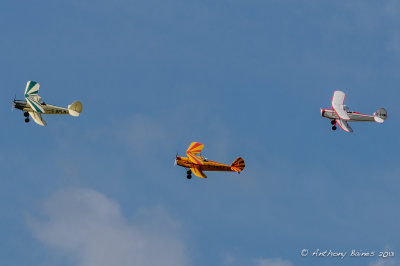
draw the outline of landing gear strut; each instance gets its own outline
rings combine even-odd
[[[191,179],[192,178],[192,174],[191,176],[192,173],[191,170],[188,170],[187,173],[187,179]]]

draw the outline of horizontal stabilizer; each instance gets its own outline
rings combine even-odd
[[[82,109],[83,107],[81,102],[80,101],[76,101],[74,102],[70,105],[68,106],[69,114],[72,116],[78,117],[82,111]]]
[[[345,93],[341,91],[335,91],[333,95],[332,101],[331,103],[332,107],[340,119],[346,120],[350,120],[350,118],[346,111],[345,111],[344,107]]]

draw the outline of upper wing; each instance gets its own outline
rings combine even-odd
[[[26,86],[25,93],[25,97],[27,97],[33,95],[38,95],[39,87],[40,87],[39,83],[38,83],[34,81],[28,81]]]
[[[336,119],[337,124],[341,127],[341,129],[347,132],[352,133],[353,131],[353,129],[348,125],[347,121],[339,119]]]
[[[197,154],[201,152],[204,146],[204,145],[198,142],[192,142],[188,149],[187,148],[187,152],[191,152],[192,153]]]
[[[46,126],[47,124],[42,118],[40,114],[41,113],[33,112],[29,112],[30,115],[34,121],[38,124],[42,126]]]
[[[345,93],[341,91],[335,91],[333,95],[332,101],[331,103],[332,107],[336,113],[341,119],[346,120],[350,120],[350,118],[344,108]]]
[[[197,156],[202,150],[204,146],[204,145],[198,142],[193,142],[189,147],[186,152],[190,161],[196,164],[203,165],[203,162],[199,156]]]
[[[197,176],[203,178],[207,178],[207,176],[201,171],[196,168],[191,168],[191,171]]]

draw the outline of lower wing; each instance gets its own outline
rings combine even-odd
[[[42,126],[46,126],[47,124],[42,118],[40,114],[41,113],[33,112],[29,112],[29,113],[32,118],[37,124]]]
[[[203,178],[207,178],[207,176],[201,171],[196,168],[191,168],[191,171],[197,176]]]
[[[349,125],[347,122],[347,121],[339,119],[336,119],[337,124],[341,127],[341,129],[347,132],[352,133],[353,131],[353,130]]]

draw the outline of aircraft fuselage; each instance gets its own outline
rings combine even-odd
[[[49,104],[42,103],[41,105],[45,111],[44,115],[45,114],[69,114],[69,110],[65,108],[60,107],[51,105]],[[20,100],[15,100],[14,103],[15,108],[21,110],[25,112],[34,112],[34,110],[28,105],[26,101]]]
[[[363,122],[374,121],[374,117],[369,115],[363,114],[357,112],[347,111],[348,116],[349,114],[350,120],[347,121],[350,122]],[[332,109],[321,109],[321,116],[330,119],[335,120],[340,119],[336,112]]]
[[[186,157],[176,157],[176,161],[177,165],[187,168],[195,168],[200,170],[201,171],[232,171],[231,166],[219,163],[212,161],[204,161],[203,159],[203,165],[193,163]]]

